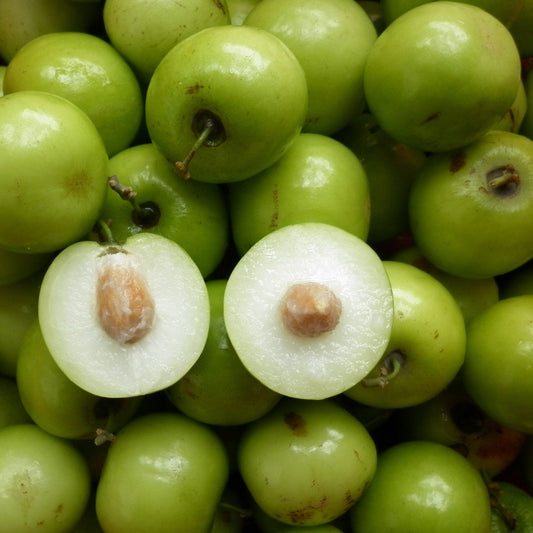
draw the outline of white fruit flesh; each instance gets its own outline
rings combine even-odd
[[[176,244],[155,234],[142,233],[130,238],[122,248],[105,246],[89,241],[79,242],[68,247],[55,258],[44,277],[39,298],[39,319],[44,339],[56,363],[74,383],[94,394],[106,397],[126,397],[142,395],[160,390],[174,383],[187,372],[199,356],[206,341],[209,322],[209,303],[204,280],[192,259]]]
[[[393,312],[393,299],[388,277],[378,256],[363,240],[333,226],[316,223],[306,223],[287,226],[269,234],[258,242],[243,256],[230,275],[225,293],[224,316],[228,334],[237,353],[250,372],[267,386],[283,395],[305,399],[322,399],[342,392],[365,377],[384,353],[390,336]]]

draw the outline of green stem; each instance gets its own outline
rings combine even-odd
[[[191,175],[188,169],[188,166],[199,148],[205,143],[215,128],[215,122],[209,118],[206,122],[205,126],[196,140],[193,146],[182,161],[178,161],[174,163],[174,168],[176,173],[186,180],[190,179]]]
[[[391,352],[384,358],[379,370],[379,376],[366,378],[362,382],[363,386],[368,387],[378,387],[383,388],[393,379],[399,374],[403,366],[404,360],[403,354],[399,351],[396,350]]]

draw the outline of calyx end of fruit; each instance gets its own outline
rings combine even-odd
[[[339,322],[342,310],[341,302],[331,289],[322,284],[314,282],[292,284],[287,290],[282,299],[280,307],[283,324],[292,334],[301,337],[313,338],[334,330]]]

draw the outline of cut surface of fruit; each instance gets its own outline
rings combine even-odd
[[[256,378],[275,391],[287,396],[305,399],[322,399],[340,393],[360,381],[373,367],[383,354],[390,336],[393,304],[389,280],[380,259],[365,241],[331,225],[319,223],[301,223],[283,227],[264,237],[244,254],[229,276],[224,303],[224,317],[228,334],[235,349],[243,363]]]
[[[158,235],[141,233],[129,238],[124,245],[101,244],[91,241],[80,241],[63,250],[54,260],[44,277],[39,298],[39,319],[44,339],[53,357],[60,368],[74,383],[94,394],[107,397],[125,397],[143,395],[163,389],[176,381],[189,370],[199,356],[206,341],[209,322],[209,305],[206,286],[198,267],[180,246],[166,238]]]

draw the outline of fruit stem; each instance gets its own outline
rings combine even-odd
[[[241,518],[247,518],[251,516],[253,514],[251,510],[247,509],[231,504],[227,502],[221,501],[219,505],[221,507],[224,509],[238,513]]]
[[[113,244],[118,244],[113,235],[110,228],[108,223],[102,220],[98,220],[96,224],[97,229],[95,230],[100,238],[100,242],[103,242]]]
[[[520,183],[520,177],[513,165],[507,165],[494,170],[494,177],[491,176],[487,183],[492,189],[496,189],[513,183]]]
[[[393,379],[399,374],[403,366],[404,360],[403,354],[399,350],[394,350],[387,355],[383,360],[379,370],[379,376],[366,378],[362,380],[362,385],[366,387],[377,387],[384,388]]]
[[[95,445],[98,446],[102,445],[107,442],[113,442],[116,438],[114,434],[104,429],[100,428],[96,429],[96,436],[94,440]]]
[[[143,228],[149,228],[155,226],[159,220],[160,212],[156,205],[152,202],[146,202],[140,205],[137,199],[137,192],[132,189],[132,187],[122,185],[115,174],[108,179],[108,183],[111,189],[119,195],[124,200],[130,203],[133,209],[132,218],[135,224]]]
[[[204,144],[216,127],[216,121],[212,118],[209,117],[205,119],[205,124],[193,146],[186,155],[183,160],[174,163],[174,167],[176,174],[187,180],[191,178],[191,175],[188,169],[188,166],[199,148]]]

